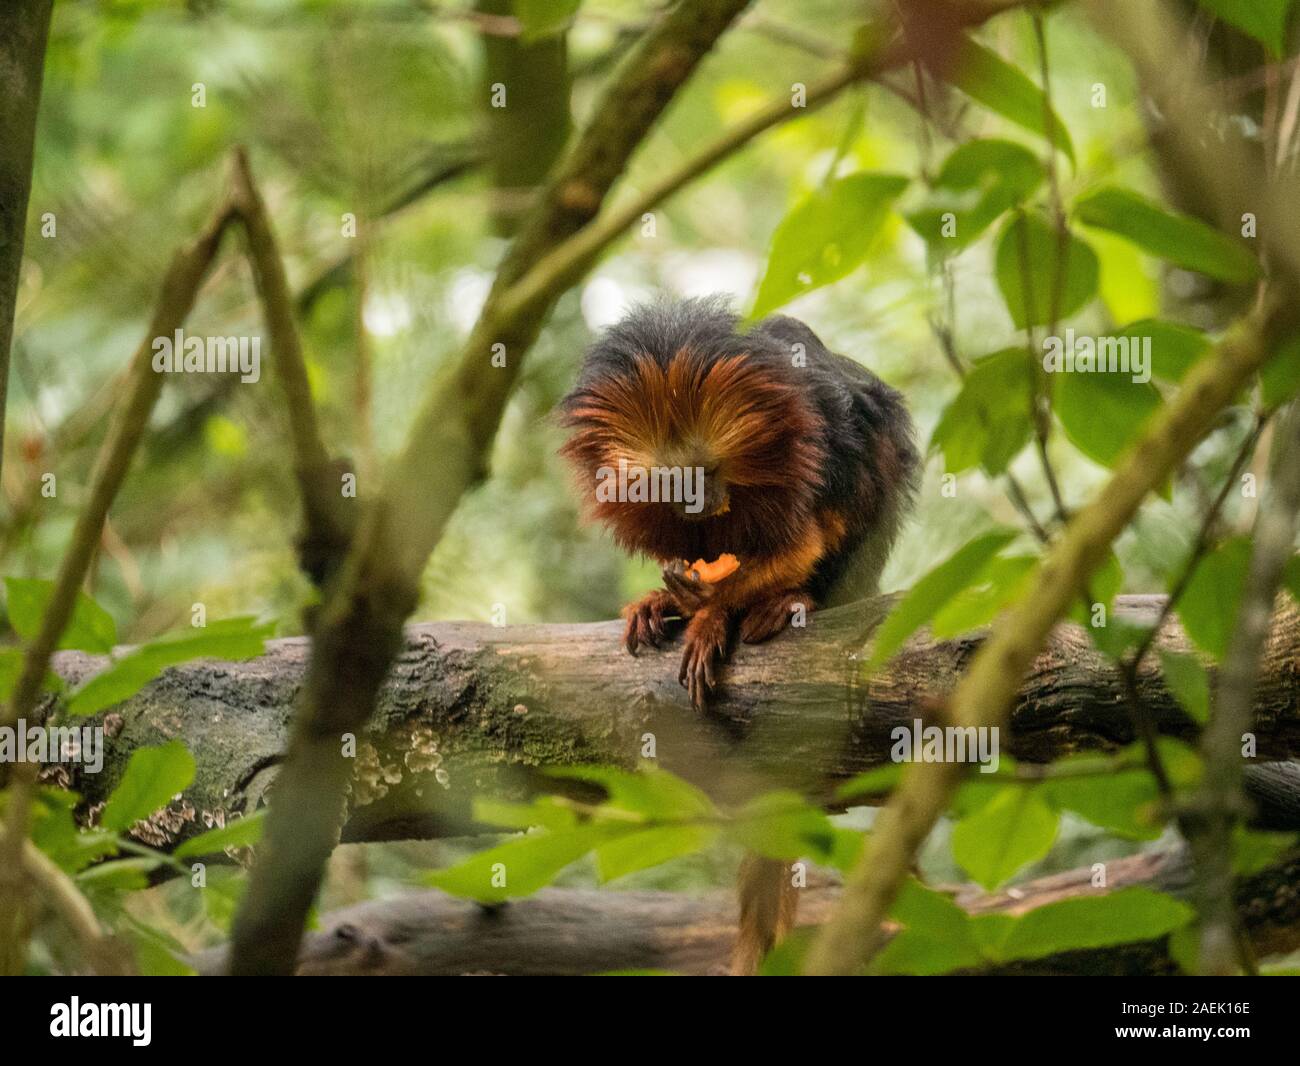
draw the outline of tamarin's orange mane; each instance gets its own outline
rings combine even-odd
[[[572,434],[561,451],[574,467],[592,516],[609,526],[622,546],[662,559],[713,557],[742,545],[749,555],[781,551],[798,535],[801,521],[808,518],[826,455],[820,418],[795,381],[769,362],[744,353],[709,360],[684,347],[664,365],[647,354],[634,358],[629,371],[613,370],[586,383],[568,399],[562,418]],[[724,514],[689,523],[665,503],[598,502],[595,497],[596,471],[602,467],[617,467],[619,460],[648,468],[695,460],[704,459],[728,485],[731,508]]]

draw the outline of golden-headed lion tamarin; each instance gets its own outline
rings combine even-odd
[[[662,565],[664,586],[625,608],[627,651],[668,640],[670,619],[686,621],[679,677],[696,708],[704,708],[734,636],[753,644],[781,632],[801,605],[805,612],[872,594],[914,490],[919,460],[903,398],[860,364],[828,350],[806,325],[786,316],[772,316],[743,331],[723,300],[658,301],[635,309],[596,341],[586,355],[577,384],[560,406],[570,436],[562,449],[591,499],[590,509],[626,550],[647,554]],[[782,864],[751,858],[741,868],[741,934],[732,969],[749,973],[793,918],[793,894]],[[707,564],[730,554],[738,565],[711,570]],[[640,478],[638,490],[627,491],[629,471]],[[622,479],[616,492],[609,483],[616,470]]]

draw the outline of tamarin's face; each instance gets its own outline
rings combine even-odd
[[[584,379],[564,403],[564,423],[573,431],[562,452],[574,465],[595,517],[609,524],[624,546],[666,557],[709,539],[720,551],[772,540],[776,524],[789,524],[815,489],[821,451],[816,419],[801,392],[797,372],[749,352],[707,353],[685,347],[668,355],[644,352],[587,368]]]

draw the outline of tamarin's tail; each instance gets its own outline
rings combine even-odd
[[[742,860],[738,873],[739,925],[737,940],[732,955],[730,970],[732,975],[747,976],[756,974],[762,959],[793,927],[797,905],[797,892],[792,883],[789,863],[748,853]]]

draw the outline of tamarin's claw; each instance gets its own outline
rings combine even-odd
[[[666,637],[665,614],[677,612],[677,606],[671,595],[663,590],[656,590],[624,608],[623,612],[626,622],[624,644],[629,654],[636,655],[638,648],[645,643],[655,648]]]
[[[728,642],[728,617],[726,611],[716,606],[706,606],[694,614],[686,630],[684,651],[679,674],[679,682],[686,688],[693,706],[698,710],[703,710],[709,693],[717,686],[716,667],[725,656]]]

